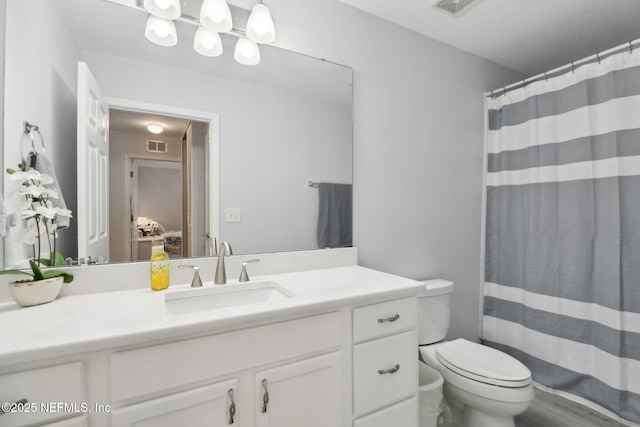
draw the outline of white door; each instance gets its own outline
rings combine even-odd
[[[78,226],[78,258],[89,258],[107,263],[109,259],[108,205],[108,170],[109,148],[108,139],[109,117],[109,109],[101,90],[85,62],[78,62],[78,110],[77,152],[78,174],[77,178],[78,186],[78,210],[77,214]]]
[[[342,425],[342,403],[341,352],[333,353],[285,365],[257,373],[255,380],[256,396],[255,407],[256,427],[325,427]]]
[[[115,410],[112,415],[112,426],[117,427],[206,427],[226,427],[230,425],[239,425],[235,416],[236,408],[237,380],[233,379],[227,381],[205,386],[195,389],[147,401]]]

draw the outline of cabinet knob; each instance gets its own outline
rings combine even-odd
[[[393,374],[397,372],[400,368],[400,365],[398,364],[397,363],[394,367],[387,370],[381,370],[383,369],[378,370],[378,372],[380,375],[389,374]]]
[[[394,316],[386,318],[381,318],[377,319],[379,323],[390,322],[394,322],[400,318],[400,316],[399,314],[395,314]]]
[[[264,379],[262,381],[262,385],[264,390],[263,399],[262,413],[266,413],[267,412],[267,408],[269,401],[269,395],[267,387],[267,381],[268,380]]]

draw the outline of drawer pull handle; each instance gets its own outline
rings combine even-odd
[[[262,385],[264,390],[263,399],[262,413],[266,413],[267,412],[267,408],[269,401],[269,394],[267,388],[267,381],[268,380],[264,379],[262,381]]]
[[[397,372],[400,368],[400,365],[398,364],[397,363],[394,367],[387,370],[381,370],[383,369],[378,370],[378,372],[380,375],[389,374],[393,374]]]
[[[10,412],[11,412],[11,408],[12,408],[18,405],[24,405],[28,403],[28,400],[25,398],[23,398],[11,404],[9,404],[8,406],[9,410],[7,411],[4,410],[0,408],[0,415]],[[6,406],[8,405],[5,405],[3,405],[3,407]]]
[[[230,425],[234,423],[234,418],[236,411],[236,407],[233,396],[233,389],[228,389],[228,394],[230,399],[229,414],[229,423]]]
[[[389,322],[394,322],[400,318],[400,316],[399,314],[395,314],[394,316],[386,318],[380,318],[376,320],[380,323]]]

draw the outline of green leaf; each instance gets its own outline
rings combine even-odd
[[[33,277],[34,277],[33,274],[24,271],[18,270],[2,270],[4,271],[0,271],[0,275],[27,275]]]
[[[43,275],[44,279],[48,279],[56,277],[61,277],[62,275],[64,283],[70,283],[73,281],[74,277],[72,274],[61,271],[55,270],[44,270]]]
[[[64,265],[65,264],[65,260],[62,254],[56,251],[55,250],[52,254],[50,261],[50,264],[54,266]]]
[[[44,278],[44,276],[42,272],[38,266],[35,261],[31,260],[29,262],[32,270],[34,274],[33,275],[33,276],[36,281],[45,279]]]
[[[15,169],[9,168],[6,170],[9,175],[10,173],[10,175],[15,173],[17,171],[13,170]]]

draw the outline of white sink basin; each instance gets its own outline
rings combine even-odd
[[[288,299],[288,298],[296,295],[276,282],[268,281],[238,284],[210,285],[199,288],[190,288],[165,294],[165,303],[168,312],[172,314],[180,314],[238,306],[250,304],[270,302]]]

